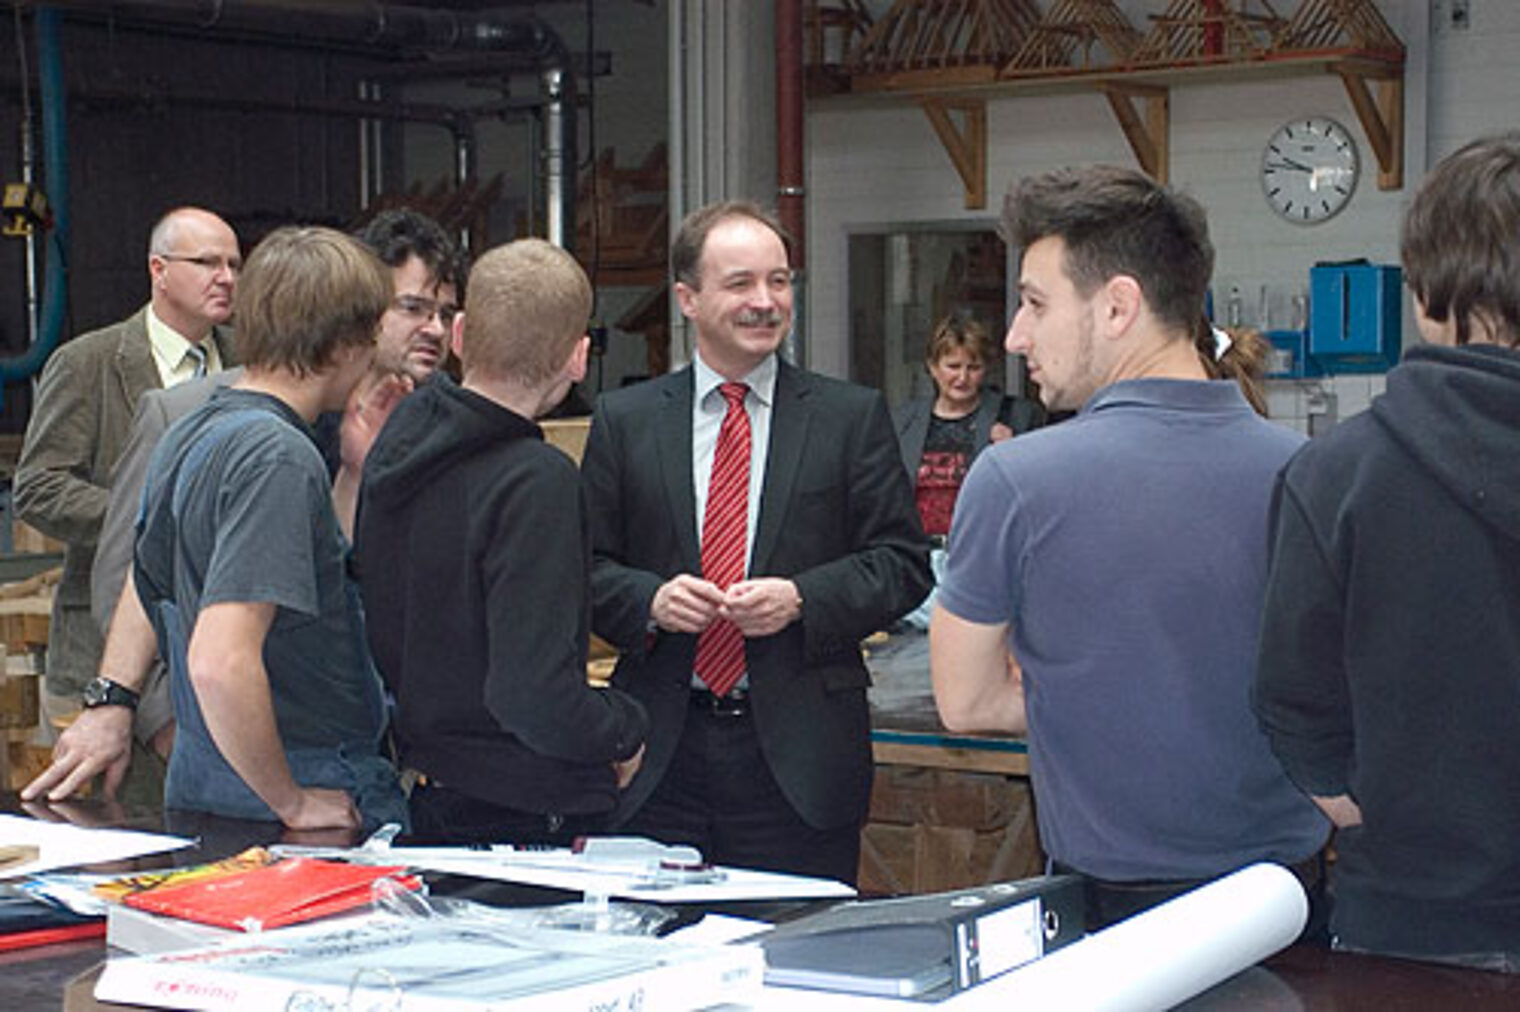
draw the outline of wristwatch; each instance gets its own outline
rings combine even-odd
[[[84,708],[89,709],[105,706],[124,706],[131,710],[135,711],[141,698],[139,693],[108,678],[101,676],[97,676],[85,685],[82,695]]]

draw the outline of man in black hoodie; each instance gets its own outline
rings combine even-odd
[[[648,721],[641,704],[617,689],[598,690],[587,685],[590,542],[576,466],[546,441],[534,419],[551,409],[585,373],[592,289],[570,254],[539,240],[521,240],[485,253],[471,271],[465,310],[454,322],[451,341],[464,369],[461,386],[440,376],[401,402],[369,451],[361,488],[355,538],[373,656],[395,700],[394,727],[402,765],[420,775],[410,797],[414,838],[437,842],[569,843],[574,836],[603,831],[621,788],[638,768]]]
[[[1339,826],[1332,935],[1337,947],[1520,972],[1520,654],[1520,160],[1520,133],[1471,143],[1441,163],[1424,182],[1405,219],[1401,253],[1420,331],[1428,343],[1410,349],[1371,408],[1310,443],[1285,466],[1275,493],[1271,564],[1255,692],[1256,711],[1286,771]]]

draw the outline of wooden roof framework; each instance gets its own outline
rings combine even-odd
[[[982,79],[993,80],[999,68],[1020,45],[1028,31],[1041,17],[1032,0],[898,0],[873,26],[849,60],[852,75],[888,74],[898,76],[916,71],[940,72],[953,68],[980,68]]]
[[[1403,186],[1404,109],[1403,44],[1371,0],[1303,0],[1283,32],[1277,50],[1282,56],[1331,50],[1345,52],[1349,57],[1331,68],[1340,77],[1378,164],[1378,187],[1387,190]]]
[[[1032,0],[898,0],[873,26],[848,60],[853,88],[869,88],[873,73],[884,75],[873,87],[893,91],[918,82],[938,82],[948,73],[965,83],[991,82],[1040,16]],[[986,207],[986,128],[985,99],[960,100],[930,97],[922,103],[927,118],[964,184],[966,208]]]
[[[1399,189],[1403,178],[1403,45],[1370,0],[1301,0],[1290,18],[1276,10],[1288,0],[1170,0],[1143,36],[1127,19],[1114,0],[1055,0],[1041,17],[1030,0],[898,0],[872,27],[848,61],[850,91],[900,93],[918,98],[965,186],[967,208],[986,206],[986,92],[1003,85],[1088,80],[1105,95],[1142,169],[1164,182],[1168,176],[1169,87],[1186,72],[1276,67],[1275,73],[1331,72],[1340,76],[1379,165],[1379,188]]]
[[[1000,76],[1009,77],[1067,72],[1125,65],[1142,38],[1113,0],[1057,0],[1046,14],[1030,31],[1024,42],[1003,67]]]
[[[1171,0],[1164,14],[1151,16],[1153,27],[1131,56],[1134,65],[1204,63],[1261,59],[1277,50],[1288,21],[1276,12],[1269,1],[1240,2],[1237,7],[1219,0]]]
[[[1279,48],[1288,51],[1298,50],[1309,51],[1344,48],[1376,52],[1380,51],[1403,58],[1404,46],[1371,0],[1302,0],[1279,41]]]
[[[808,93],[813,94],[828,94],[849,90],[849,63],[874,26],[874,20],[864,0],[834,0],[830,4],[819,0],[806,0],[803,12],[805,40],[805,54],[804,61]]]

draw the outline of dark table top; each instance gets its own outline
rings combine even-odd
[[[1027,747],[1022,737],[1009,734],[949,732],[941,723],[934,700],[930,672],[927,634],[919,631],[894,631],[885,641],[866,645],[865,656],[873,683],[869,691],[873,749],[878,763],[895,763],[1019,775],[1028,773]]]
[[[1380,957],[1334,952],[1318,947],[1294,946],[1235,976],[1184,1005],[1191,1012],[1222,1010],[1403,1010],[1456,1009],[1475,1010],[1520,1009],[1520,977]],[[222,857],[252,845],[281,842],[343,845],[354,842],[331,834],[319,839],[287,833],[275,825],[208,818],[169,821],[151,812],[129,812],[96,801],[59,806],[21,805],[13,795],[0,794],[0,810],[85,824],[170,832],[198,838],[197,846],[168,855],[141,859],[142,867],[193,863]],[[103,940],[94,940],[0,953],[0,1010],[57,1008],[67,981],[96,965],[107,954]],[[520,894],[502,892],[499,884],[453,879],[437,891],[498,903],[546,903],[570,900],[570,895],[525,887]],[[773,920],[759,907],[728,912]]]
[[[1481,1012],[1520,1009],[1520,975],[1486,972],[1397,959],[1331,951],[1322,947],[1294,946],[1220,984],[1181,1006],[1191,1012],[1214,1012],[1218,1010],[1259,1010],[1273,1012],[1334,1010],[1392,1012],[1430,1012],[1434,1010]]]

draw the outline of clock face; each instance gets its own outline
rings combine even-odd
[[[1263,151],[1260,172],[1265,198],[1277,213],[1289,221],[1300,224],[1313,224],[1327,220],[1344,208],[1353,194],[1360,171],[1356,146],[1350,134],[1336,122],[1324,117],[1307,117],[1288,122],[1274,133]]]

